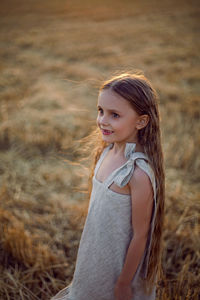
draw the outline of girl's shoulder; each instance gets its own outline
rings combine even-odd
[[[140,193],[140,197],[141,195],[141,194],[146,196],[147,195],[154,195],[153,186],[151,179],[147,173],[142,169],[136,165],[132,177],[131,177],[129,182],[128,185],[131,191],[136,191]]]
[[[137,182],[148,183],[146,182],[150,179],[146,171],[138,166],[136,162],[136,164],[134,168],[133,176],[132,176]],[[148,168],[149,168],[149,164],[145,162],[145,167]]]

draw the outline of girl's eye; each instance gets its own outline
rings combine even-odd
[[[119,114],[113,112],[112,114],[114,118],[118,118],[119,116]]]
[[[103,114],[103,109],[99,108],[98,109],[99,114]]]

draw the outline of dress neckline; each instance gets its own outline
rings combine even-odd
[[[127,160],[130,159],[131,155],[134,153],[143,153],[141,154],[145,155],[145,153],[138,151],[137,152],[135,151],[136,145],[136,143],[130,142],[126,142],[125,148],[124,151],[124,155]],[[114,144],[112,143],[107,146],[109,149],[109,150],[113,148]]]

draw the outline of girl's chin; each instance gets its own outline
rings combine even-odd
[[[112,142],[113,140],[114,139],[110,136],[112,135],[106,135],[102,134],[102,139],[107,142]]]

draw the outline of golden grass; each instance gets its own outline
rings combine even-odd
[[[48,299],[72,280],[78,246],[87,211],[88,202],[85,194],[81,191],[87,183],[88,170],[76,163],[81,156],[82,148],[72,151],[75,141],[89,134],[95,123],[98,88],[102,79],[109,77],[114,71],[133,70],[142,70],[149,77],[159,94],[166,170],[166,210],[163,261],[163,275],[158,285],[157,299],[169,300],[198,299],[200,278],[199,205],[200,194],[199,181],[199,169],[200,165],[199,152],[200,139],[199,86],[199,10],[197,1],[130,1],[104,1],[92,0],[82,1],[78,0],[65,2],[60,0],[41,2],[18,0],[13,1],[2,1],[0,12],[1,59],[0,72],[0,183],[0,299]]]

